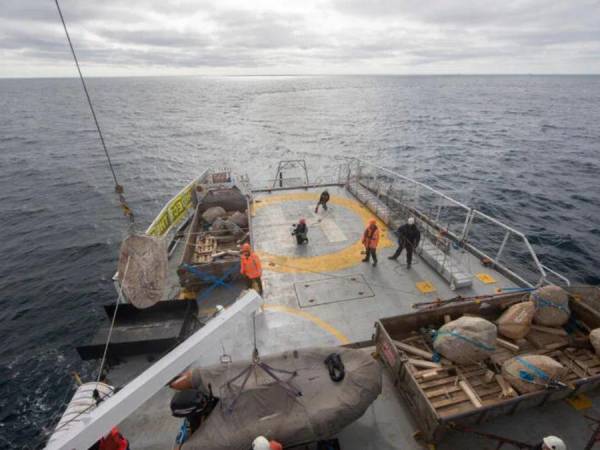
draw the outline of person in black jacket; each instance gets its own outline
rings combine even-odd
[[[305,218],[301,218],[298,224],[294,225],[294,230],[293,228],[292,235],[296,236],[297,244],[300,245],[308,242],[308,236],[307,238],[308,229]]]
[[[318,213],[319,206],[321,206],[322,205],[324,210],[327,211],[327,202],[329,201],[330,197],[330,196],[327,190],[325,190],[321,193],[320,198],[318,204],[317,204],[315,209],[315,213]]]
[[[419,244],[421,235],[415,223],[415,219],[411,216],[405,225],[400,226],[397,231],[398,237],[398,247],[394,254],[387,258],[391,260],[397,260],[404,248],[406,248],[407,264],[407,269],[411,269],[413,251],[415,251]]]

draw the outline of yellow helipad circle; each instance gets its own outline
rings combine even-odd
[[[360,253],[365,249],[361,241],[362,235],[355,243],[339,251],[327,254],[308,257],[285,256],[272,254],[267,252],[257,252],[263,261],[263,268],[269,270],[288,273],[305,272],[330,272],[345,269],[358,264],[364,256]],[[347,198],[331,195],[329,203],[344,207],[354,212],[361,217],[366,228],[370,219],[375,218],[380,231],[380,239],[378,248],[392,247],[393,243],[388,237],[388,228],[382,221],[375,217],[373,213],[364,206],[357,202]],[[321,194],[305,192],[307,193],[293,193],[273,195],[254,203],[252,213],[253,217],[257,210],[275,203],[290,201],[313,201],[317,203]]]

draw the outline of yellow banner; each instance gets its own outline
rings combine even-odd
[[[151,227],[147,232],[148,235],[159,236],[165,235],[170,229],[184,218],[192,205],[192,192],[195,185],[191,185],[171,200],[156,219]]]

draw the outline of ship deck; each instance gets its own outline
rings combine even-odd
[[[256,318],[257,347],[263,355],[295,348],[328,345],[340,345],[371,340],[376,320],[414,311],[412,304],[461,295],[465,297],[494,293],[497,288],[514,287],[513,283],[495,270],[482,265],[478,258],[465,251],[456,250],[453,257],[474,276],[471,287],[451,290],[448,282],[419,256],[415,254],[412,267],[407,270],[404,252],[396,262],[387,259],[396,248],[395,236],[380,222],[382,233],[378,254],[378,266],[362,262],[360,239],[366,223],[374,215],[343,187],[330,187],[331,200],[327,211],[313,212],[322,189],[295,189],[256,193],[252,216],[254,246],[263,261],[264,304]],[[390,449],[423,449],[412,437],[417,428],[407,405],[402,401],[386,375],[384,375],[383,393],[359,420],[347,427],[338,437],[343,450]],[[589,436],[583,414],[563,401],[537,409],[530,409],[480,425],[476,428],[536,444],[547,434],[560,434],[571,449],[583,448]],[[165,387],[143,406],[137,414],[124,421],[120,427],[135,449],[172,449],[181,421],[170,416],[169,403],[172,392]],[[218,363],[220,355],[227,353],[235,360],[250,358],[253,346],[251,319],[242,315],[225,329],[218,331],[217,344],[209,346],[197,365]],[[474,449],[495,448],[495,444],[482,441],[470,434],[450,433],[437,449]],[[298,247],[290,227],[301,217],[307,218],[309,243]]]

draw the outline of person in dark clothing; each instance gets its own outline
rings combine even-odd
[[[407,269],[411,269],[412,257],[413,253],[419,245],[421,235],[415,223],[415,219],[411,216],[408,220],[407,224],[400,226],[397,231],[398,237],[398,247],[394,254],[387,258],[391,260],[397,260],[404,248],[406,248],[407,264]]]
[[[327,211],[327,202],[329,201],[330,197],[330,196],[327,190],[325,190],[321,193],[320,198],[318,204],[317,204],[315,209],[315,213],[318,213],[319,206],[321,206],[322,205],[324,210]]]
[[[308,243],[307,232],[308,234],[308,229],[305,218],[301,218],[298,224],[295,224],[292,233],[296,238],[298,246],[305,243]]]

